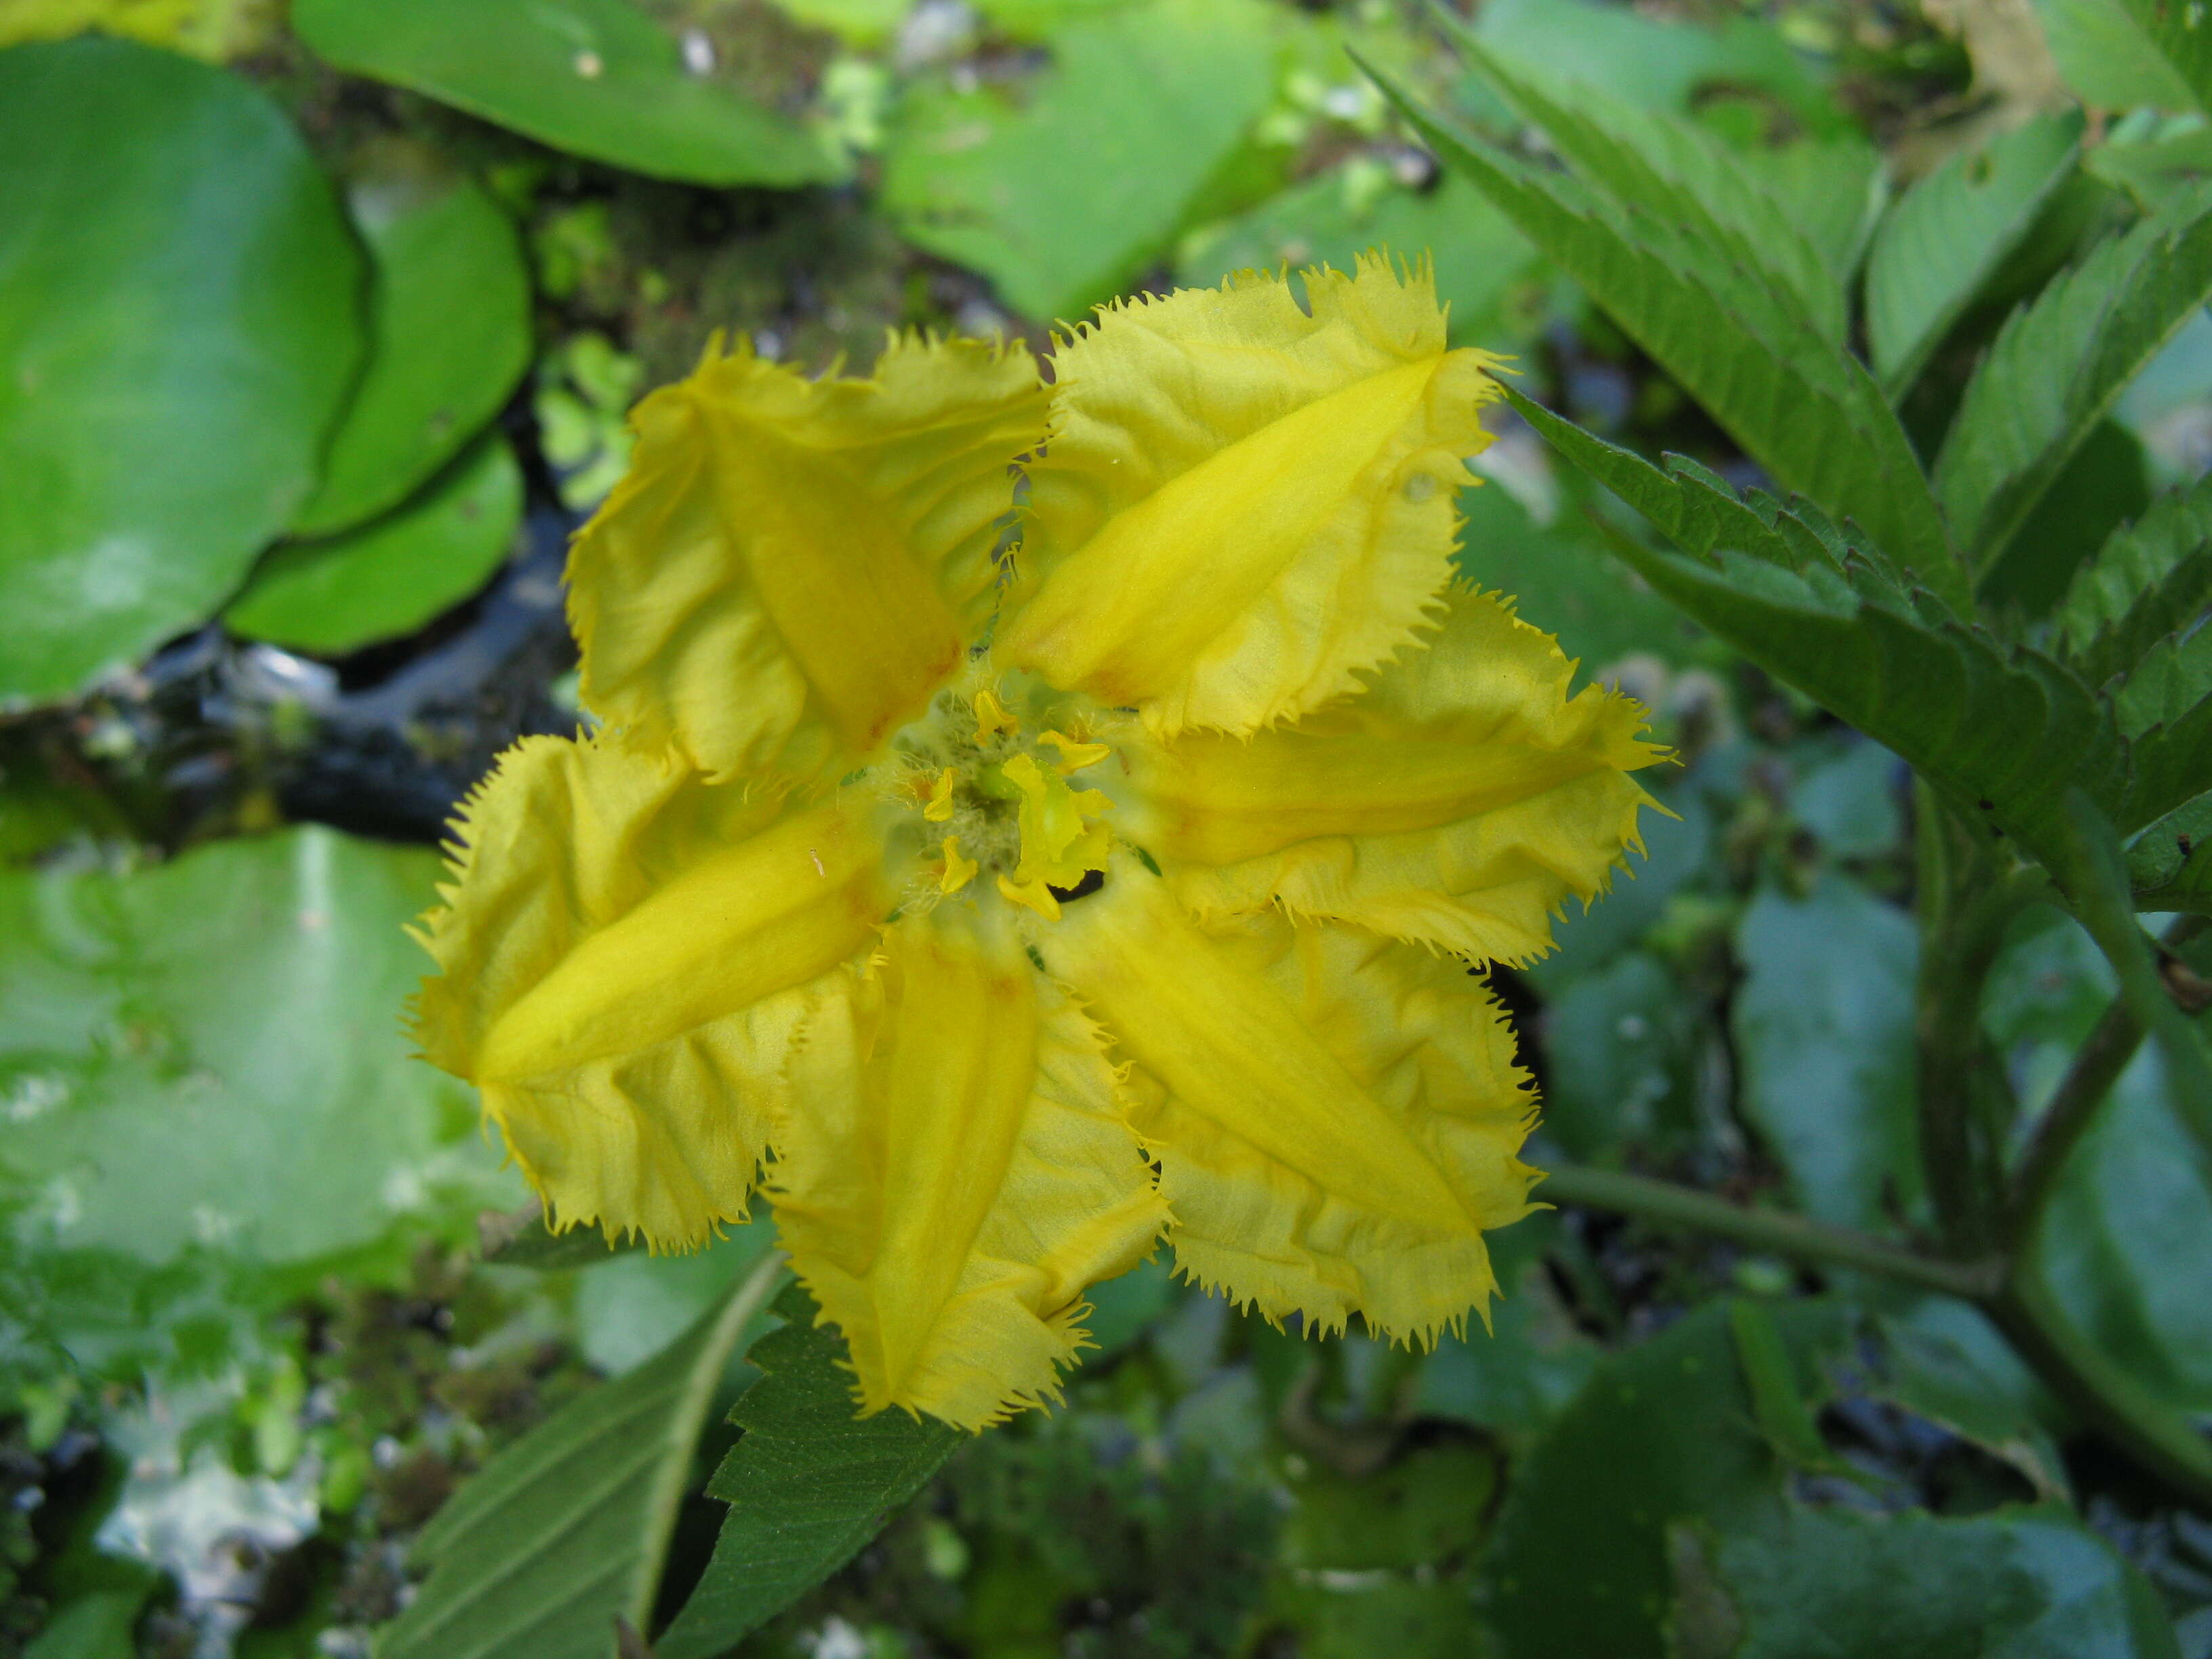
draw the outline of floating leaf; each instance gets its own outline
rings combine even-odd
[[[87,38],[0,52],[0,104],[15,138],[0,145],[0,451],[9,458],[0,505],[1,703],[64,697],[209,615],[313,487],[319,450],[361,358],[360,260],[333,192],[282,112],[263,94],[227,73],[125,40]]]
[[[1679,1522],[1753,1535],[1780,1520],[1784,1466],[1757,1425],[1752,1393],[1738,1359],[1726,1300],[1699,1306],[1650,1340],[1605,1358],[1585,1388],[1517,1465],[1482,1569],[1506,1659],[1603,1655],[1606,1659],[1660,1659],[1670,1651],[1660,1626],[1671,1591],[1668,1523]],[[1841,1348],[1855,1322],[1848,1310],[1832,1303],[1798,1301],[1774,1306],[1771,1322],[1800,1382],[1819,1377],[1819,1360]]]
[[[1425,191],[1409,191],[1383,178],[1368,189],[1363,172],[1341,170],[1316,177],[1197,238],[1177,270],[1177,282],[1184,286],[1214,286],[1238,269],[1297,269],[1323,263],[1342,271],[1353,270],[1358,255],[1378,247],[1412,256],[1426,251],[1434,258],[1438,299],[1449,306],[1452,341],[1499,350],[1518,337],[1504,313],[1514,289],[1534,276],[1535,251],[1509,220],[1464,181],[1447,177]]]
[[[676,38],[628,0],[294,0],[292,25],[313,51],[337,68],[408,88],[563,150],[649,175],[709,185],[797,185],[839,179],[848,169],[824,137],[718,82],[687,70]]]
[[[531,334],[529,284],[516,229],[503,209],[465,179],[424,175],[424,164],[400,159],[353,182],[349,198],[352,216],[372,257],[372,356],[325,457],[322,484],[293,519],[292,534],[313,538],[346,529],[400,503],[467,444],[503,403],[530,360]]]
[[[1723,1540],[1715,1553],[1717,1583],[1741,1625],[1740,1643],[1724,1650],[1729,1659],[1806,1659],[1812,1655],[2002,1655],[2010,1659],[2175,1659],[2179,1650],[2155,1591],[2061,1505],[1951,1518],[1915,1511],[1893,1516],[1791,1506],[1778,1528]],[[1719,1652],[1682,1644],[1680,1659],[1719,1659]]]
[[[883,202],[917,246],[988,275],[1015,312],[1042,321],[1075,318],[1113,295],[1164,252],[1217,173],[1237,150],[1273,92],[1268,17],[1252,0],[1151,0],[1066,27],[1053,39],[1054,63],[1015,103],[995,86],[961,91],[932,82],[910,88],[888,144]]]
[[[0,1096],[8,1125],[0,1200],[17,1212],[15,1243],[32,1251],[42,1295],[88,1295],[146,1322],[173,1285],[185,1300],[204,1294],[198,1262],[232,1273],[225,1297],[274,1299],[331,1260],[384,1250],[403,1262],[425,1229],[459,1232],[483,1204],[514,1201],[520,1182],[496,1171],[465,1090],[412,1059],[392,1012],[420,977],[418,955],[402,933],[438,874],[434,853],[376,845],[314,828],[210,845],[168,865],[128,874],[40,872],[0,875]],[[119,1336],[125,1348],[169,1337],[159,1324]]]
[[[1756,896],[1739,923],[1735,945],[1747,976],[1733,1003],[1732,1022],[1741,1070],[1740,1107],[1788,1171],[1799,1203],[1817,1218],[1863,1229],[1885,1230],[1895,1205],[1912,1206],[1919,1188],[1912,1033],[1917,935],[1910,918],[1839,874],[1830,873],[1803,899],[1768,888]]]
[[[488,433],[412,501],[348,533],[325,540],[283,543],[265,558],[223,616],[233,633],[302,651],[334,656],[411,632],[480,589],[511,550],[521,516],[523,489],[520,468],[503,435]]]

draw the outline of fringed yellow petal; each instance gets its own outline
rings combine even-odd
[[[1185,905],[1201,915],[1224,915],[1280,904],[1299,916],[1338,918],[1481,960],[1522,962],[1551,948],[1551,921],[1571,896],[1587,902],[1603,890],[1636,838],[1638,810],[1650,799],[1626,774],[1666,757],[1638,737],[1645,713],[1632,698],[1594,686],[1568,696],[1573,667],[1551,637],[1516,619],[1498,597],[1452,591],[1443,626],[1429,648],[1408,651],[1376,674],[1366,693],[1245,741],[1194,732],[1162,744],[1125,744],[1130,772],[1116,825],[1162,863]]]
[[[416,1032],[431,1061],[472,1082],[559,1225],[598,1222],[611,1237],[635,1228],[656,1249],[696,1247],[719,1221],[742,1215],[767,1138],[766,1112],[800,1002],[792,993],[860,950],[887,909],[878,848],[856,819],[833,807],[780,816],[777,801],[714,785],[663,757],[539,737],[511,750],[461,812],[447,907],[427,916],[420,936],[441,971],[422,985]]]
[[[639,438],[630,472],[578,538],[569,567],[571,613],[581,647],[585,706],[642,748],[671,746],[717,779],[772,769],[809,773],[868,751],[919,709],[955,667],[994,581],[993,547],[1012,499],[1008,465],[1041,435],[1044,397],[1025,352],[902,337],[888,346],[872,378],[810,380],[739,348],[645,399],[632,418]]]
[[[1058,1375],[1082,1344],[1083,1289],[1130,1267],[1152,1246],[1167,1215],[1124,1116],[1097,1030],[1060,991],[1041,982],[1016,939],[913,919],[891,927],[872,973],[837,975],[805,1027],[792,1059],[790,1103],[780,1112],[773,1188],[780,1230],[797,1272],[848,1340],[863,1408],[907,1407],[972,1430],[1059,1395]]]
[[[1315,708],[1356,686],[1355,676],[1413,640],[1448,577],[1465,458],[1489,443],[1477,414],[1498,392],[1484,353],[1445,350],[1445,325],[1426,264],[1402,275],[1371,254],[1351,277],[1325,270],[1305,273],[1310,315],[1281,278],[1246,271],[1221,288],[1121,302],[1057,349],[1052,438],[1030,471],[1031,495],[1022,558],[1030,592],[998,636],[1001,657],[1115,706],[1135,706],[1162,734],[1200,726],[1245,734]]]
[[[1129,1071],[1132,1123],[1159,1165],[1179,1267],[1191,1277],[1278,1321],[1301,1313],[1309,1330],[1339,1331],[1353,1313],[1388,1336],[1424,1342],[1486,1308],[1496,1285],[1481,1234],[1523,1216],[1534,1173],[1516,1157],[1536,1108],[1502,1012],[1460,964],[1346,926],[1294,924],[1278,914],[1259,914],[1206,930],[1184,917],[1158,879],[1118,864],[1103,893],[1069,908],[1060,927],[1037,941],[1048,961],[1103,1019]]]

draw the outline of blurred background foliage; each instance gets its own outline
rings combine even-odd
[[[637,1378],[767,1248],[758,1223],[690,1259],[620,1255],[550,1273],[481,1260],[477,1218],[523,1204],[463,1088],[410,1058],[396,1012],[422,966],[401,928],[428,902],[445,817],[501,746],[580,722],[558,584],[564,539],[622,472],[627,407],[731,329],[809,370],[871,361],[887,327],[1028,338],[1120,293],[1393,248],[1431,251],[1456,340],[1517,354],[1524,389],[1595,430],[1756,480],[1719,431],[1471,185],[1440,176],[1348,53],[1502,137],[1517,127],[1415,5],[1371,0],[291,0],[0,1],[0,1655],[366,1656],[424,1565],[423,1531],[467,1473],[600,1378]],[[1965,1304],[1569,1206],[1499,1234],[1497,1328],[1419,1356],[1361,1339],[1305,1343],[1142,1269],[1097,1292],[1097,1347],[1058,1411],[969,1446],[859,1560],[743,1648],[814,1659],[1428,1656],[2212,1655],[2212,1532],[2084,1437]],[[1466,500],[1465,570],[1646,703],[1680,756],[1636,872],[1527,973],[1497,973],[1548,1101],[1538,1148],[1889,1232],[1923,1215],[1911,1091],[1911,793],[1900,764],[1699,634],[1607,554],[1648,529],[1507,418]],[[1832,271],[1865,261],[1870,357],[1934,430],[2002,315],[2108,224],[2212,169],[2212,133],[2116,0],[1482,0],[1473,27],[1498,53],[1704,128],[1757,169]],[[2148,1389],[2212,1415],[2211,1216],[2144,1055],[2067,1177],[2049,1251],[2062,1298]],[[2131,387],[2059,487],[2065,533],[2021,549],[2009,592],[2033,614],[2112,526],[2212,463],[2212,321],[2201,315]],[[1982,1017],[2024,1098],[2046,1094],[2112,994],[2110,971],[2074,923],[2047,911],[2008,939]],[[699,1572],[720,1506],[699,1498],[679,1515],[664,1603]]]

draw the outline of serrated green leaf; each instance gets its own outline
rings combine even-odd
[[[2014,313],[1971,380],[1936,468],[1936,485],[1960,544],[1978,569],[1984,569],[2021,528],[2073,453],[2138,373],[2212,294],[2212,185],[2206,185],[2123,235],[2110,239]]]
[[[1731,150],[1736,165],[1777,202],[1823,259],[1839,286],[1848,283],[1865,256],[1888,201],[1889,183],[1881,151],[1854,132],[1836,137],[1806,138],[1775,147]]]
[[[2081,115],[2071,113],[2041,116],[1979,150],[1954,155],[1908,191],[1885,216],[1875,238],[1867,272],[1866,323],[1872,361],[1884,386],[1894,398],[1910,386],[1931,353],[1987,281],[2021,244],[2056,190],[2071,176],[2080,157]]]
[[[641,1633],[647,1629],[673,1522],[714,1390],[732,1355],[767,1301],[782,1269],[781,1256],[770,1256],[726,1300],[652,1361],[584,1395],[494,1459],[459,1490],[417,1537],[410,1559],[432,1569],[413,1602],[380,1637],[377,1659],[616,1659],[618,1620]]]
[[[2172,726],[2189,718],[2198,705],[2212,696],[2212,629],[2200,628],[2191,634],[2170,636],[2158,642],[2128,674],[2118,688],[2116,701],[2124,733],[2137,738],[2156,726]],[[2207,770],[2212,772],[2212,756],[2207,756]]]
[[[2075,451],[2020,532],[1996,556],[1980,584],[1981,597],[1988,611],[2002,619],[2002,631],[2016,632],[2047,619],[2063,598],[2074,577],[2124,524],[2146,512],[2151,502],[2150,459],[2142,438],[2120,421],[2109,416],[2097,423]]]
[[[2212,914],[2212,791],[2185,803],[2142,830],[2130,843],[2126,858],[2138,910]]]
[[[535,1198],[514,1212],[485,1214],[478,1218],[480,1259],[495,1265],[554,1272],[585,1267],[646,1248],[641,1234],[627,1232],[619,1242],[611,1243],[597,1227],[573,1226],[557,1234],[546,1227],[542,1203]]]
[[[2212,474],[2192,485],[2160,496],[2136,524],[2119,529],[2076,574],[2053,619],[2061,652],[2094,685],[2133,668],[2159,640],[2191,624],[2212,602]]]
[[[775,1304],[785,1327],[758,1344],[751,1357],[764,1374],[739,1400],[730,1418],[746,1431],[709,1483],[708,1492],[731,1504],[708,1565],[683,1610],[653,1646],[657,1659],[713,1659],[852,1558],[969,1437],[933,1419],[891,1411],[859,1418],[842,1340],[830,1327],[816,1324],[818,1312],[802,1286],[793,1284]]]
[[[713,185],[797,185],[836,180],[849,170],[829,138],[741,94],[726,80],[693,74],[685,66],[676,35],[629,0],[295,0],[292,25],[312,51],[337,68],[400,85],[573,154],[653,176]]]
[[[2212,114],[2212,13],[2202,0],[2118,0],[2191,94],[2198,109]]]
[[[2086,106],[2111,111],[2147,106],[2177,111],[2195,107],[2198,94],[2140,21],[2137,0],[2035,0],[2047,43],[2068,87]]]
[[[2212,129],[2199,124],[2148,137],[2117,137],[2089,151],[2082,161],[2086,172],[2126,193],[2144,212],[2158,212],[2186,190],[2212,173]],[[2186,123],[2196,118],[2175,118]]]
[[[2127,797],[2130,761],[2112,714],[2068,668],[2029,647],[2006,644],[1959,620],[1932,597],[1897,585],[1870,550],[1854,549],[1840,560],[1799,513],[1775,512],[1771,520],[1690,465],[1670,457],[1671,474],[1584,432],[1509,388],[1510,403],[1571,459],[1648,517],[1684,551],[1667,554],[1624,542],[1618,550],[1648,580],[1740,651],[1907,760],[1969,817],[2016,836],[2025,848],[2055,866],[2063,862],[2062,799],[2069,783],[2080,781],[2101,799],[2118,803]]]
[[[1592,188],[1672,221],[1692,242],[1729,263],[1759,273],[1780,295],[1796,301],[1804,316],[1831,343],[1841,342],[1848,322],[1841,279],[1769,192],[1717,138],[1684,118],[1636,108],[1572,81],[1559,80],[1482,44],[1473,30],[1456,28],[1462,54],[1524,120],[1540,130],[1577,175]]]
[[[1795,300],[1727,261],[1723,250],[1689,240],[1644,204],[1622,205],[1563,173],[1536,168],[1473,132],[1449,127],[1385,76],[1376,76],[1448,165],[1465,173],[1591,295],[1778,480],[1833,512],[1852,515],[1881,545],[1912,566],[1923,582],[1965,607],[1965,579],[1950,550],[1939,511],[1903,429],[1867,371],[1831,345]]]

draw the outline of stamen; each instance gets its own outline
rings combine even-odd
[[[1109,744],[1082,742],[1055,731],[1049,730],[1040,733],[1039,743],[1054,745],[1060,750],[1061,758],[1055,765],[1055,770],[1064,777],[1104,759],[1113,752]]]
[[[1056,921],[1061,917],[1060,902],[1044,880],[1036,878],[1018,884],[1002,873],[997,877],[997,885],[1002,895],[1011,902],[1034,910],[1047,921]]]
[[[962,890],[974,878],[981,866],[975,861],[963,857],[955,837],[947,836],[940,843],[945,865],[938,888],[941,894],[951,895]]]
[[[977,720],[975,739],[979,744],[999,733],[1012,733],[1018,730],[1018,721],[1010,714],[991,690],[986,689],[977,693],[974,702],[974,708]]]
[[[955,810],[953,793],[960,775],[957,769],[946,767],[939,774],[928,802],[922,809],[924,817],[930,822],[942,823],[950,820]]]

